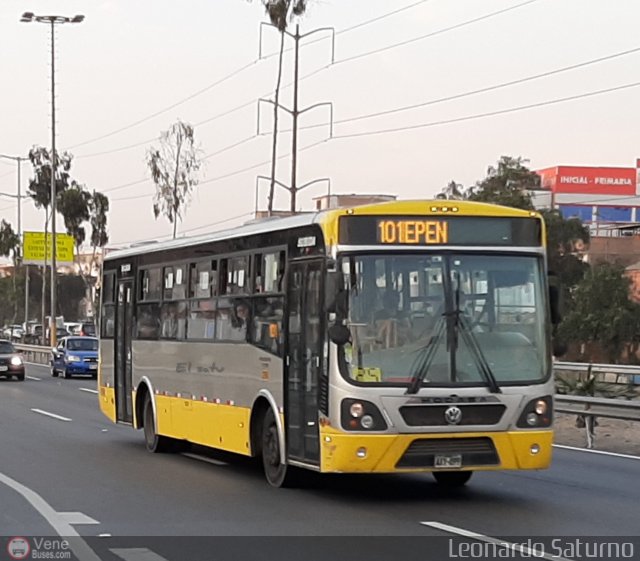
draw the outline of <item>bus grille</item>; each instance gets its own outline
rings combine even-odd
[[[461,455],[462,459],[462,467],[496,465],[500,464],[498,455],[492,440],[486,436],[477,438],[453,438],[423,439],[414,440],[397,463],[396,468],[425,468],[434,467],[436,456],[446,455],[450,456]]]
[[[444,405],[418,405],[404,406],[400,408],[400,412],[404,420],[408,426],[449,426],[445,418],[445,411],[450,407],[449,403]],[[506,408],[503,404],[492,404],[490,405],[457,405],[462,412],[461,422],[457,426],[466,425],[494,425],[499,423],[503,415]]]

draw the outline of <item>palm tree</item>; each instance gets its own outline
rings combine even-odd
[[[273,208],[273,202],[275,187],[275,178],[277,154],[278,110],[279,98],[282,74],[282,67],[284,48],[284,40],[285,32],[292,17],[301,15],[306,11],[307,0],[262,0],[266,12],[272,25],[280,31],[281,35],[279,54],[278,72],[274,97],[274,121],[272,151],[271,179],[268,202],[268,214],[271,215]]]

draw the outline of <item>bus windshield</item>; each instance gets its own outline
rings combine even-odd
[[[340,368],[344,377],[355,383],[405,385],[419,381],[423,385],[496,385],[540,382],[548,377],[550,365],[547,330],[547,304],[541,255],[530,255],[454,253],[439,254],[361,255],[342,256],[340,261],[348,289],[348,325],[352,341],[340,347]]]

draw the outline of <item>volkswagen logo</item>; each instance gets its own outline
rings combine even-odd
[[[460,423],[462,419],[462,412],[460,408],[456,406],[451,406],[446,409],[444,415],[446,422],[451,425],[456,425]]]

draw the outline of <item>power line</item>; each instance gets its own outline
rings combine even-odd
[[[334,125],[338,125],[397,113],[455,100],[480,94],[498,90],[510,86],[517,85],[558,74],[592,65],[635,53],[640,52],[640,47],[634,48],[578,63],[541,73],[464,92],[413,104],[336,120],[334,121]],[[327,126],[330,123],[320,123],[318,124],[308,125],[301,127],[301,130],[305,130]],[[285,129],[280,132],[291,132],[291,129]]]
[[[355,60],[390,50],[398,47],[403,46],[425,39],[470,25],[523,7],[539,1],[540,0],[526,0],[526,1],[516,5],[490,13],[435,31],[410,39],[405,40],[397,43],[362,53],[343,59],[335,61],[335,65]]]
[[[640,52],[640,47],[631,49],[612,54],[537,74],[477,89],[449,96],[405,106],[380,111],[334,121],[335,125],[382,116],[414,109],[449,101],[455,100],[512,86],[517,85],[584,67],[613,59],[635,53]],[[326,126],[326,124],[321,125],[313,125],[301,128],[312,128],[320,126]]]
[[[335,139],[344,138],[351,138],[384,134],[407,131],[411,130],[461,122],[510,113],[576,100],[595,96],[640,86],[640,82],[632,83],[581,94],[515,107],[489,112],[475,114],[457,118],[435,121],[413,125],[355,133],[334,136]]]
[[[179,233],[183,234],[188,233],[208,228],[245,217],[253,215],[253,212],[243,213],[243,214],[221,220],[210,223],[197,227],[184,230]],[[116,245],[120,245],[137,243],[149,240],[149,238],[142,238],[134,240],[120,242]],[[153,239],[161,239],[170,238],[173,236],[171,234],[159,236]]]
[[[269,159],[264,161],[212,178],[198,183],[198,187],[202,185],[217,182],[252,170],[268,164],[272,161]],[[123,201],[139,199],[153,196],[153,192],[147,194],[143,194],[132,196],[112,199],[114,202],[119,201]],[[323,140],[312,143],[298,150],[299,153],[313,148],[321,144],[328,142],[331,139],[323,139]],[[282,155],[278,156],[278,160],[289,157],[291,153],[287,153]]]
[[[218,80],[170,105],[132,123],[109,132],[70,146],[69,149],[72,149],[102,140],[120,133],[146,122],[213,89],[248,69],[261,61],[255,58],[254,60],[235,70]],[[390,12],[365,21],[340,31],[336,34],[343,34],[381,20],[429,1],[431,0],[420,0],[402,8],[397,9]],[[273,53],[262,58],[263,61],[279,54],[280,53]],[[305,44],[308,45],[317,41],[312,41]],[[101,153],[94,155],[103,155]]]
[[[110,132],[68,147],[72,149],[107,138],[134,127],[160,115],[220,85],[230,79],[252,66],[258,61],[256,59],[230,73],[222,78],[200,90],[164,108],[134,122],[130,124]]]
[[[527,0],[526,2],[504,9],[493,12],[444,28],[410,39],[397,43],[355,55],[344,59],[340,59],[331,64],[326,65],[311,72],[301,77],[299,83],[331,67],[342,63],[360,59],[412,43],[439,35],[451,31],[485,20],[539,1],[540,0]],[[289,82],[280,89],[285,89],[291,87],[294,82]]]

